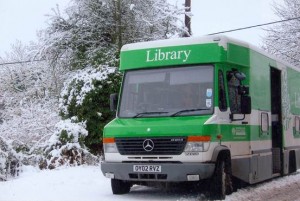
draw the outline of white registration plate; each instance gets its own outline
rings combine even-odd
[[[150,172],[152,173],[157,172],[161,172],[161,166],[159,165],[133,165],[133,171],[136,172]]]

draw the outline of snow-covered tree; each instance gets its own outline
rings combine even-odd
[[[274,9],[277,16],[282,20],[288,20],[281,23],[277,24],[272,27],[267,29],[268,33],[264,40],[264,48],[270,53],[282,58],[287,61],[297,66],[300,66],[300,18],[299,20],[300,12],[300,0],[283,0],[283,4],[275,4]],[[290,20],[287,19],[299,18],[298,19]]]
[[[5,143],[12,144],[11,151],[14,150],[16,153],[23,154],[22,160],[27,164],[32,164],[29,154],[30,148],[34,147],[48,140],[53,133],[55,124],[60,120],[58,106],[58,98],[56,85],[57,81],[62,82],[64,74],[60,74],[58,79],[53,77],[52,69],[47,66],[49,66],[47,62],[20,62],[23,61],[29,61],[31,58],[31,52],[28,47],[18,42],[12,46],[12,52],[7,54],[6,59],[2,58],[4,62],[10,61],[14,61],[13,64],[2,65],[0,69],[0,135]],[[8,163],[9,163],[12,158],[6,158]]]
[[[1,113],[0,135],[12,140],[17,139],[30,146],[44,138],[45,135],[51,133],[52,127],[59,121],[58,100],[58,95],[57,95],[55,82],[51,76],[51,70],[45,62],[30,62],[24,64],[4,65],[0,70],[0,115]],[[61,79],[64,77],[61,74]]]
[[[118,66],[119,58],[119,53],[121,46],[127,43],[160,39],[164,39],[177,36],[186,31],[183,27],[183,22],[179,20],[179,16],[184,13],[184,8],[180,9],[168,3],[167,0],[73,0],[71,5],[64,14],[57,8],[53,10],[53,15],[49,16],[49,27],[41,32],[39,43],[41,47],[40,56],[52,60],[54,68],[57,61],[61,62],[58,66],[62,64],[67,68],[75,72],[75,76],[70,78],[66,83],[62,92],[60,105],[61,115],[64,119],[77,118],[79,122],[86,121],[86,128],[88,131],[88,135],[85,139],[85,144],[95,153],[101,152],[101,138],[104,125],[113,118],[113,113],[109,111],[109,93],[118,92],[120,83],[120,74],[116,72],[105,73],[107,66],[114,67]],[[78,71],[73,70],[86,68],[86,70]]]
[[[118,54],[121,46],[127,43],[167,38],[180,34],[185,30],[179,20],[179,14],[185,12],[167,3],[167,0],[72,0],[73,5],[67,8],[65,14],[61,13],[58,7],[53,10],[53,15],[49,16],[49,27],[40,33],[40,43],[42,44],[41,55],[56,62],[59,58],[63,60],[66,67],[72,69],[81,69],[88,66],[96,66],[100,64],[112,66],[116,66],[118,62]]]
[[[109,109],[109,94],[119,91],[121,75],[116,71],[119,60],[119,53],[121,46],[127,43],[168,38],[180,35],[184,32],[183,23],[178,20],[179,14],[184,13],[184,9],[179,9],[169,4],[164,0],[73,0],[71,6],[62,14],[58,8],[53,10],[53,15],[49,17],[49,27],[39,33],[39,41],[28,46],[18,42],[12,46],[12,52],[8,54],[6,58],[1,58],[1,61],[28,61],[3,66],[0,70],[0,137],[3,143],[10,150],[0,151],[0,174],[7,172],[7,164],[14,164],[16,158],[12,153],[19,157],[16,163],[37,164],[44,168],[54,168],[60,165],[77,165],[96,160],[88,151],[99,154],[102,148],[102,132],[104,125],[115,116]],[[45,59],[45,61],[32,61]],[[60,95],[60,102],[57,101]]]
[[[59,61],[64,61],[58,65],[60,66],[62,63],[65,68],[72,69],[80,69],[89,64],[96,65],[99,63],[105,63],[115,59],[114,50],[115,47],[109,43],[110,38],[109,37],[112,30],[108,17],[110,14],[104,4],[100,3],[99,5],[95,4],[89,4],[90,0],[83,4],[84,6],[80,7],[77,1],[73,1],[74,5],[68,8],[65,14],[61,14],[59,8],[53,9],[54,15],[49,16],[50,26],[40,33],[41,56],[52,61],[54,65]],[[97,7],[103,8],[101,10]]]

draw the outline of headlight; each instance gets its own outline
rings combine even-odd
[[[104,153],[118,153],[118,151],[114,138],[105,138],[103,139]]]
[[[184,151],[187,152],[204,152],[208,150],[210,145],[210,136],[190,136],[189,138],[188,136],[188,141],[187,143]]]

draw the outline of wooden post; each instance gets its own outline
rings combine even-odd
[[[185,32],[184,37],[190,37],[192,35],[191,28],[191,19],[189,15],[185,14],[185,26],[187,29],[188,33],[186,33]],[[190,13],[191,11],[191,0],[185,0],[185,11],[186,13]]]

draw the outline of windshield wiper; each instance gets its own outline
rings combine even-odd
[[[159,114],[163,114],[168,113],[170,112],[141,112],[143,113],[138,113],[131,118],[135,118],[145,115]]]
[[[178,111],[170,115],[171,117],[176,116],[182,113],[189,112],[199,111],[206,110],[211,110],[207,108],[196,108],[194,109],[187,109]]]

